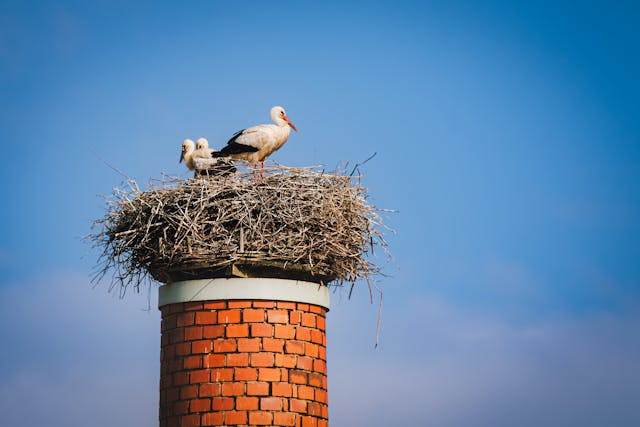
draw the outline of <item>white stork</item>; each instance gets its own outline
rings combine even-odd
[[[195,149],[195,143],[190,139],[185,139],[182,144],[182,149],[180,158],[179,162],[185,161],[185,164],[189,170],[194,170],[192,155]]]
[[[223,176],[228,175],[236,171],[235,167],[229,160],[212,157],[214,150],[209,148],[207,138],[199,138],[196,143],[196,150],[192,152],[190,156],[193,167],[196,176],[200,175],[211,176]]]
[[[229,157],[234,160],[244,160],[253,164],[254,170],[261,161],[264,169],[264,160],[270,155],[281,147],[287,140],[290,134],[290,128],[293,128],[297,133],[297,129],[286,115],[285,109],[279,106],[274,106],[270,112],[271,118],[275,124],[263,124],[248,128],[235,133],[224,148],[217,152],[212,153],[212,157]]]

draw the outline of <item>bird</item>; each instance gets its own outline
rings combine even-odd
[[[195,176],[201,175],[210,176],[208,175],[223,176],[236,172],[235,166],[229,161],[225,159],[215,158],[212,157],[213,149],[209,148],[208,141],[206,138],[200,137],[195,144],[196,150],[192,152],[190,156],[192,165],[195,172]]]
[[[180,155],[179,163],[184,160],[186,165],[189,170],[193,170],[195,169],[193,161],[192,155],[195,149],[195,143],[190,139],[185,139],[182,144],[181,157]]]
[[[262,162],[262,169],[264,169],[264,160],[283,145],[287,140],[290,134],[291,129],[297,132],[297,129],[287,116],[283,107],[279,106],[273,106],[270,111],[270,117],[275,124],[264,124],[255,126],[236,132],[221,150],[212,152],[212,157],[228,157],[234,160],[243,160],[252,164],[255,170],[258,163]]]
[[[209,148],[209,141],[207,141],[207,138],[198,138],[198,140],[196,142],[196,151],[206,149],[213,151],[213,149]]]
[[[192,158],[205,158],[209,159],[212,158],[212,154],[215,150],[209,148],[208,141],[206,138],[202,137],[196,141],[195,150],[192,154]]]

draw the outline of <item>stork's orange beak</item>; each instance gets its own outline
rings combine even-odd
[[[295,126],[290,120],[287,116],[283,116],[283,118],[288,124],[291,128],[293,128],[297,133],[297,128]]]

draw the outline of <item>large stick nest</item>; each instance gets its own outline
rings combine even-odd
[[[122,292],[133,285],[137,290],[150,274],[157,281],[168,282],[193,278],[230,277],[280,277],[341,285],[345,282],[368,281],[381,271],[370,259],[376,246],[386,252],[386,243],[381,232],[385,227],[379,215],[380,210],[368,204],[366,191],[357,177],[336,173],[329,174],[316,168],[298,169],[276,166],[267,170],[264,179],[249,173],[240,173],[224,177],[205,177],[183,180],[171,177],[152,182],[148,191],[141,191],[134,180],[127,181],[106,198],[107,216],[94,222],[95,232],[87,237],[102,252],[98,262],[96,280],[112,272],[111,288],[119,285]]]

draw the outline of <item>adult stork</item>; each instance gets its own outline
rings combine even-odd
[[[235,133],[224,148],[217,152],[212,153],[212,157],[229,157],[234,160],[243,160],[253,164],[255,170],[258,163],[262,162],[262,168],[264,168],[264,160],[283,145],[289,137],[291,128],[297,132],[297,129],[287,116],[284,108],[275,105],[270,111],[271,118],[275,124],[263,124],[244,129]]]

